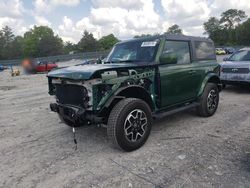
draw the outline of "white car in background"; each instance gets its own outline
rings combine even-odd
[[[221,80],[225,87],[228,83],[228,85],[242,84],[246,84],[250,85],[250,48],[244,48],[236,52],[228,58],[225,58],[222,64],[221,65],[221,77],[220,75]]]

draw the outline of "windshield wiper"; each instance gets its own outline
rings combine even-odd
[[[120,60],[118,61],[108,61],[103,63],[105,64],[109,64],[112,63],[110,64],[115,63],[131,63],[142,62],[138,60]]]
[[[104,62],[104,64],[111,64],[115,62],[112,61],[108,61]]]
[[[116,62],[120,63],[130,63],[139,62],[139,60],[123,60],[119,61]]]

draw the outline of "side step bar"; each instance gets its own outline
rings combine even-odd
[[[160,119],[173,114],[183,111],[199,106],[200,104],[196,102],[189,104],[182,107],[177,108],[167,111],[155,113],[153,113],[153,118],[158,119]]]

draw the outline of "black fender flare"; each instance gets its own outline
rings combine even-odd
[[[121,100],[125,98],[130,98],[128,97],[141,99],[143,100],[148,104],[152,111],[155,107],[155,106],[150,94],[144,87],[136,85],[129,85],[118,89],[107,101],[104,106],[104,108],[107,108],[114,107],[112,106]]]
[[[204,90],[207,83],[209,82],[217,84],[219,91],[223,90],[222,89],[222,86],[220,78],[217,74],[213,73],[209,74],[208,74],[203,81],[201,87],[199,91],[198,96],[201,96]]]

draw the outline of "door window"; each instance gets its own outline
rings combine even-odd
[[[212,60],[216,59],[216,57],[213,43],[211,42],[206,42],[196,41],[194,42],[195,46],[195,50],[196,58],[199,60]]]
[[[189,42],[183,41],[169,41],[167,40],[164,47],[163,54],[165,57],[169,57],[169,59],[174,59],[177,63],[178,64],[187,64],[191,62],[190,53],[190,51]]]

